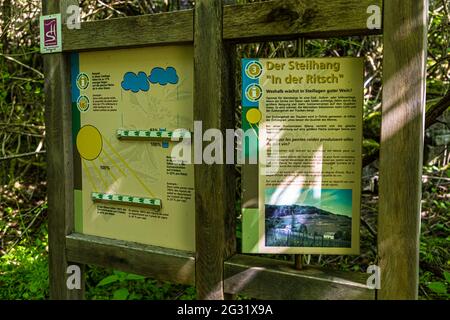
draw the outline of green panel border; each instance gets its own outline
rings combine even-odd
[[[259,237],[259,209],[242,209],[242,253],[258,253],[259,251],[258,247]]]
[[[82,191],[80,190],[74,190],[74,218],[75,232],[82,233],[83,231],[83,217],[82,204],[83,200]]]

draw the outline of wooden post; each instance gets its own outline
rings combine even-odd
[[[421,189],[425,100],[427,36],[427,22],[428,0],[390,0],[384,2],[384,21],[383,108],[380,159],[380,195],[378,236],[379,264],[381,271],[381,287],[378,298],[385,299],[418,299],[418,267]]]
[[[235,252],[235,213],[234,209],[235,187],[234,169],[233,165],[216,164],[211,165],[203,164],[195,164],[196,212],[196,286],[198,299],[224,299],[223,287],[224,265],[224,260]],[[201,122],[204,131],[210,128],[220,129],[225,138],[225,129],[234,129],[234,46],[225,44],[222,39],[223,20],[222,16],[223,12],[222,1],[196,0],[194,26],[194,66],[195,74],[194,119]]]
[[[56,53],[44,55],[45,88],[46,100],[45,120],[46,124],[47,174],[48,192],[49,246],[49,267],[50,299],[82,299],[84,295],[84,288],[83,275],[81,278],[81,290],[69,290],[66,283],[67,279],[67,268],[70,264],[66,258],[66,244],[65,239],[67,235],[73,232],[74,217],[73,210],[73,175],[71,121],[70,61],[67,54]],[[63,22],[67,6],[71,4],[78,5],[78,1],[68,1],[42,0],[42,11],[44,15],[61,13]],[[80,268],[83,274],[82,265]]]

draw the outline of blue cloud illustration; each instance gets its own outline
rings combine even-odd
[[[166,69],[159,67],[155,67],[151,72],[150,76],[149,77],[150,82],[154,84],[159,84],[164,86],[169,83],[170,84],[177,84],[179,80],[179,78],[175,69],[175,68],[171,67],[167,67]]]
[[[141,71],[137,75],[133,72],[129,72],[125,73],[121,86],[126,91],[130,90],[135,93],[139,92],[140,91],[147,91],[150,89],[150,85],[148,81],[147,75],[146,73]]]

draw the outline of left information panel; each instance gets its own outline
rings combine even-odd
[[[74,148],[74,180],[75,230],[81,233],[187,251],[195,251],[195,212],[194,169],[191,163],[171,160],[178,142],[188,140],[193,129],[193,46],[165,46],[120,50],[74,53],[71,57],[72,129]]]

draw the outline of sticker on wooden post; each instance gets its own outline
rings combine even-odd
[[[62,52],[62,35],[61,18],[61,14],[54,14],[52,15],[46,15],[40,17],[40,51],[42,54]]]

